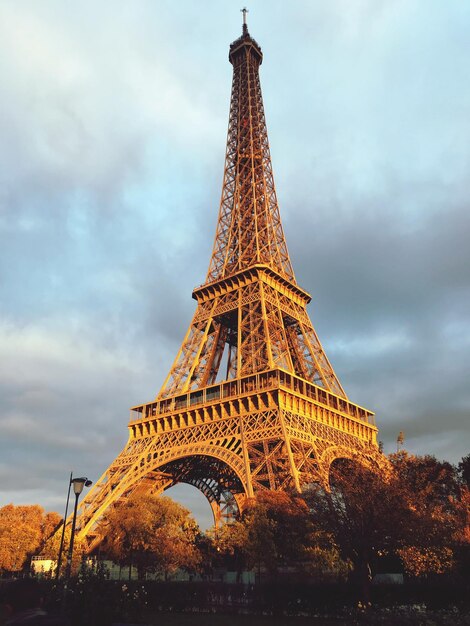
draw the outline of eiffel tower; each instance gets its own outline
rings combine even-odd
[[[315,481],[327,485],[330,464],[337,458],[356,458],[369,464],[381,465],[373,413],[349,400],[326,355],[305,309],[312,297],[297,284],[285,241],[275,190],[259,76],[263,56],[259,44],[249,35],[244,11],[242,35],[230,45],[229,61],[234,66],[223,183],[215,241],[206,280],[191,293],[198,306],[175,360],[155,400],[132,407],[128,443],[81,503],[78,520],[78,537],[95,543],[93,527],[109,507],[136,490],[160,493],[178,483],[187,483],[201,490],[210,503],[216,523],[242,509],[246,500],[262,490],[298,490]]]

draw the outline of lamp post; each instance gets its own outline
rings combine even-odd
[[[71,472],[69,481],[67,498],[63,522],[61,538],[59,550],[58,557],[56,572],[56,579],[58,579],[60,575],[60,571],[61,567],[63,550],[65,535],[66,524],[68,509],[70,494],[71,487],[72,483],[73,472]]]
[[[76,523],[77,510],[79,497],[83,490],[84,486],[88,487],[93,483],[85,477],[81,477],[79,478],[72,478],[70,483],[73,487],[74,492],[75,496],[75,501],[72,525],[70,543],[67,558],[66,576],[66,580],[70,579],[74,543],[74,539]]]

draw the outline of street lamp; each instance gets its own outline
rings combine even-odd
[[[69,481],[67,498],[62,528],[62,531],[57,563],[56,574],[56,579],[58,579],[60,575],[60,571],[61,567],[63,550],[65,535],[66,524],[68,509],[70,494],[71,485],[72,485],[73,472],[71,472]]]
[[[93,483],[85,477],[78,478],[71,478],[69,489],[70,494],[70,486],[72,484],[75,496],[75,501],[72,525],[70,542],[68,554],[67,558],[66,579],[68,580],[70,576],[71,572],[72,560],[74,543],[74,539],[76,523],[77,510],[79,497],[82,492],[84,487],[88,487]]]

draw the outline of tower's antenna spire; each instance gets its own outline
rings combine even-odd
[[[246,15],[249,11],[248,10],[245,6],[241,11],[243,14],[243,34],[248,34],[248,30],[247,26]]]

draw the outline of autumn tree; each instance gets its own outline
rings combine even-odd
[[[42,551],[45,541],[52,534],[60,521],[60,516],[56,513],[46,513],[40,505],[17,505],[9,504],[0,508],[0,570],[12,572],[18,572],[28,566],[32,556]]]
[[[290,494],[283,491],[263,491],[258,494],[257,498],[250,503],[244,512],[242,519],[246,528],[246,543],[244,547],[249,565],[258,567],[263,566],[272,574],[276,573],[279,569],[295,565],[299,569],[303,568],[312,555],[311,548],[314,543],[314,530],[306,503],[298,494]]]
[[[461,523],[454,537],[456,546],[456,569],[458,574],[465,580],[470,580],[470,488],[462,485],[459,499],[457,505],[460,515]]]
[[[219,568],[224,568],[230,571],[237,571],[239,580],[243,570],[247,567],[246,562],[245,547],[247,540],[247,529],[245,524],[239,519],[213,527],[205,532],[205,538],[206,540],[203,551],[206,571],[210,572],[214,567]]]
[[[395,480],[411,513],[412,517],[407,527],[403,529],[402,545],[397,550],[406,572],[413,576],[426,576],[434,574],[443,574],[452,570],[455,564],[456,545],[457,538],[464,522],[463,512],[460,503],[460,492],[456,467],[445,461],[439,461],[432,455],[416,456],[403,451],[389,456],[394,468]]]
[[[147,572],[160,573],[166,576],[181,568],[188,570],[194,569],[199,564],[199,555],[195,542],[198,532],[198,526],[187,509],[167,497],[135,493],[118,503],[107,512],[99,527],[99,533],[104,536],[102,551],[112,560],[123,565],[137,567],[139,578],[143,578]]]
[[[255,569],[260,577],[262,571],[266,571],[272,576],[283,570],[294,567],[296,571],[308,572],[311,576],[325,570],[338,572],[344,568],[337,549],[330,535],[312,524],[306,502],[297,494],[275,491],[262,491],[249,502],[238,521],[221,527],[216,533],[219,554],[240,573],[244,568]]]
[[[462,486],[466,486],[470,490],[470,454],[468,454],[459,462],[457,470],[458,470],[458,474],[459,480]]]
[[[330,532],[339,548],[342,559],[352,565],[354,578],[360,587],[363,599],[368,601],[371,577],[374,566],[380,556],[388,553],[395,548],[401,528],[408,523],[409,512],[400,492],[392,481],[387,481],[383,476],[360,464],[343,459],[334,462],[330,470],[330,490],[320,485],[312,485],[305,495],[310,508],[312,521],[325,532]]]
[[[431,506],[439,502],[444,505],[450,502],[449,498],[457,495],[457,472],[455,467],[446,461],[441,461],[430,455],[412,455],[405,451],[401,451],[395,454],[391,454],[389,458],[399,482],[411,492],[420,497],[422,503]]]
[[[368,599],[370,581],[375,566],[383,556],[397,557],[408,574],[414,576],[424,576],[449,572],[454,566],[458,536],[465,524],[464,507],[461,502],[455,468],[445,461],[441,462],[430,456],[418,457],[401,452],[391,456],[390,471],[383,475],[358,463],[342,460],[334,462],[330,471],[330,489],[325,489],[320,486],[314,487],[306,494],[314,522],[326,531],[331,531],[344,559],[352,562],[354,575],[361,587],[363,598]]]

